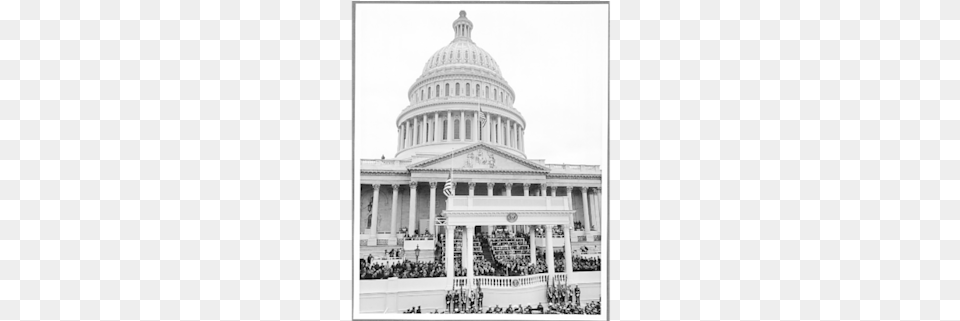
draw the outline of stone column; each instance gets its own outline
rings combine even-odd
[[[440,130],[440,124],[439,113],[435,113],[434,116],[434,128],[432,136],[432,142],[436,142],[440,140],[440,133],[439,128]]]
[[[585,231],[592,231],[591,224],[591,215],[587,199],[588,187],[581,187],[582,203],[583,201],[582,207],[585,227]]]
[[[595,188],[595,194],[594,196],[596,200],[595,204],[595,214],[596,220],[594,221],[598,232],[602,232],[602,226],[604,222],[602,215],[602,193],[601,188]]]
[[[492,182],[488,182],[487,185],[487,196],[493,196],[493,192],[495,183]]]
[[[530,196],[529,190],[531,185],[530,183],[523,183],[524,196]]]
[[[570,209],[573,210],[574,210],[572,196],[573,187],[571,186],[566,186],[566,190],[568,201],[570,205]],[[560,191],[556,190],[555,189],[555,193],[557,193]]]
[[[528,233],[530,248],[530,260],[536,265],[537,260],[536,255],[536,246],[535,239],[534,226],[531,226],[530,231],[529,235]]]
[[[445,249],[444,257],[446,273],[446,277],[450,280],[450,284],[452,284],[455,276],[454,271],[454,253],[455,233],[454,235],[455,226],[449,225],[445,225],[445,239],[444,243]]]
[[[553,225],[545,225],[544,227],[546,231],[545,234],[546,254],[546,258],[548,270],[549,279],[551,283],[549,284],[553,284],[555,271],[554,259],[553,250],[553,243],[552,241],[553,235],[552,231]]]
[[[476,183],[474,182],[468,182],[469,196],[474,196],[475,187]]]
[[[428,139],[428,117],[425,113],[422,117],[423,117],[421,128],[422,133],[421,138],[421,142],[422,144],[426,144],[429,140]]]
[[[506,119],[504,123],[504,144],[506,147],[510,147],[510,133],[511,121],[510,119]]]
[[[502,117],[498,116],[497,143],[502,145],[504,141],[503,132],[503,121]]]
[[[399,196],[398,198],[399,188],[400,184],[392,184],[392,195],[391,220],[390,241],[391,245],[395,245],[396,243],[397,222],[398,206]]]
[[[487,123],[484,127],[483,133],[484,137],[484,140],[488,143],[492,143],[491,137],[491,133],[492,115],[489,113],[487,113]]]
[[[473,118],[472,135],[471,137],[473,141],[478,141],[480,140],[479,121],[479,111],[475,111],[473,114]]]
[[[511,123],[510,119],[506,119],[504,122],[504,146],[509,147],[510,147],[509,138],[510,134],[510,130],[509,129],[511,125]]]
[[[505,195],[508,196],[512,196],[512,187],[513,183],[505,183]]]
[[[518,142],[519,144],[519,148],[522,152],[524,149],[524,144],[523,140],[524,134],[523,127],[519,128],[519,138]]]
[[[407,135],[404,138],[404,148],[407,148],[411,146],[410,141],[411,137],[410,132],[410,122],[408,121],[404,121],[403,125],[404,129],[404,133]]]
[[[410,209],[408,217],[408,234],[413,235],[415,228],[416,216],[417,184],[416,180],[409,183],[410,189]]]
[[[371,237],[369,241],[368,240],[368,245],[373,246],[377,245],[377,237],[378,215],[379,193],[380,184],[373,184],[373,199],[371,225],[370,231]]]
[[[516,140],[517,136],[517,133],[513,130],[515,126],[516,127],[517,123],[511,120],[509,127],[508,125],[506,129],[510,131],[510,135],[506,135],[510,137],[510,147],[517,148]]]
[[[468,236],[469,236],[468,232],[469,226],[464,226],[464,230],[461,236],[462,241],[461,252],[461,267],[469,273],[468,266],[470,265],[469,260],[468,254],[469,248]],[[469,274],[466,275],[469,276]]]
[[[420,145],[419,144],[419,140],[417,136],[419,136],[417,133],[421,132],[417,129],[417,127],[419,123],[418,118],[414,117],[413,122],[413,132],[415,133],[412,138],[413,138],[413,142],[412,146]]]
[[[568,281],[571,280],[571,275],[573,271],[572,260],[572,252],[571,239],[572,225],[568,224],[563,226],[564,230],[564,259],[566,276]]]
[[[429,218],[428,226],[427,228],[430,234],[433,235],[435,234],[435,230],[434,226],[436,215],[436,190],[437,182],[429,182],[430,190]]]
[[[453,139],[453,123],[452,112],[448,110],[447,115],[447,125],[445,129],[447,132],[447,141],[452,141]]]
[[[461,110],[460,113],[460,141],[466,141],[467,139],[467,121],[466,114],[466,113]]]
[[[398,151],[402,149],[401,140],[402,136],[401,131],[401,127],[399,126],[396,128],[398,129],[397,144],[397,149]]]
[[[474,272],[473,243],[475,231],[474,232],[475,226],[469,224],[466,228],[467,241],[469,246],[469,251],[466,256],[469,258],[469,262],[466,268],[467,272],[467,284],[473,289]]]

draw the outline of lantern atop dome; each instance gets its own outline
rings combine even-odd
[[[472,22],[466,17],[466,13],[463,9],[459,13],[459,17],[453,23],[453,28],[455,32],[454,42],[459,40],[472,42],[471,37],[471,33],[473,26]]]

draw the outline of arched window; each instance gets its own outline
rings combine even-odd
[[[442,139],[444,140],[448,140],[447,133],[448,132],[446,129],[448,125],[447,120],[443,120],[443,127],[441,127],[445,130],[442,130]]]
[[[446,86],[445,87],[444,96],[449,96],[450,92],[450,88],[449,83],[444,85]]]
[[[432,98],[432,88],[428,87],[428,98]]]
[[[437,84],[435,90],[435,97],[439,97],[440,95],[440,86],[441,85]]]
[[[478,83],[476,86],[475,95],[478,96],[480,95],[480,86]]]
[[[490,90],[489,86],[485,86],[485,91],[484,98],[489,98],[490,96]]]
[[[423,98],[424,92],[422,88],[421,91],[420,96],[422,100]]]
[[[467,140],[471,139],[472,133],[471,134],[472,124],[474,122],[470,121],[466,121],[468,122],[465,122],[465,135]]]
[[[470,83],[466,83],[465,86],[465,96],[470,96]]]
[[[457,119],[455,120],[454,121],[454,139],[459,139],[459,131],[460,121],[461,120]]]
[[[492,99],[495,100],[496,100],[498,96],[497,90],[498,89],[494,88],[493,95]]]
[[[455,85],[455,95],[459,96],[460,94],[460,85],[461,84],[457,83]]]

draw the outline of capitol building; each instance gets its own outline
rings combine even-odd
[[[406,92],[409,103],[396,116],[396,152],[392,158],[360,159],[357,228],[355,239],[359,240],[359,313],[403,313],[415,306],[425,313],[462,311],[461,306],[451,307],[448,295],[468,289],[483,291],[481,311],[494,306],[548,306],[550,286],[564,285],[577,291],[576,305],[599,301],[605,290],[606,271],[600,270],[605,225],[601,165],[552,163],[527,154],[526,144],[564,144],[560,141],[530,142],[526,140],[528,120],[523,114],[524,103],[516,104],[517,92],[502,75],[501,67],[491,55],[472,40],[475,25],[462,10],[452,24],[453,40],[427,58],[422,71]],[[570,146],[570,153],[576,153],[576,146]]]

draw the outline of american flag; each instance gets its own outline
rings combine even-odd
[[[448,175],[448,178],[444,186],[443,191],[444,195],[448,197],[452,196],[454,193],[454,185],[452,179],[452,169],[451,171]]]
[[[487,121],[487,115],[482,110],[482,106],[481,108],[478,102],[479,114],[479,119],[480,125],[481,127],[485,126],[485,125]]]

